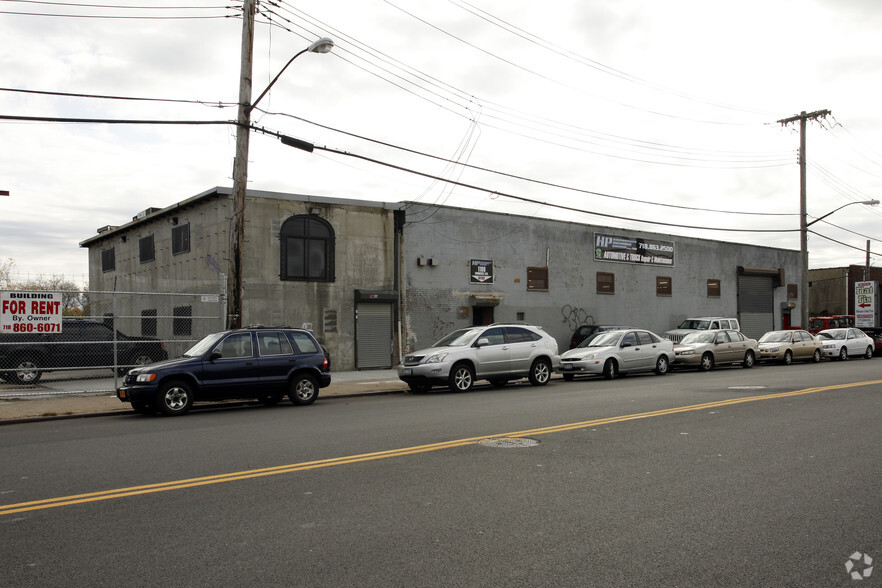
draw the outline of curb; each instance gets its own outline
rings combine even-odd
[[[9,418],[0,420],[0,426],[28,423],[75,419],[80,418],[92,418],[122,414],[137,414],[123,404],[123,408],[96,412],[71,413]],[[345,392],[318,397],[321,400],[338,399],[381,395],[404,394],[410,392],[406,389],[392,389],[388,390]],[[254,401],[240,400],[233,400],[202,404],[194,409],[196,410],[223,406],[228,407],[235,407],[244,406],[255,403]]]

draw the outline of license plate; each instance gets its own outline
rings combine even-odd
[[[412,369],[408,368],[404,368],[402,371],[402,375],[412,375]]]
[[[572,370],[573,368],[574,367],[570,364],[562,364],[562,369],[566,371],[567,370]]]

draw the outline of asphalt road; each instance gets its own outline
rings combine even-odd
[[[178,419],[122,414],[103,418],[10,425],[0,429],[0,585],[5,586],[707,586],[879,586],[882,570],[856,584],[844,566],[854,552],[882,558],[882,462],[879,457],[882,405],[882,360],[800,365],[633,376],[609,382],[601,379],[477,389],[468,394],[392,395],[320,402],[310,407],[252,407],[199,411]],[[863,559],[851,568],[864,573]]]

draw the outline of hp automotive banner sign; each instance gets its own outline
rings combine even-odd
[[[595,233],[594,238],[594,261],[604,261],[643,264],[672,267],[674,263],[674,242]]]

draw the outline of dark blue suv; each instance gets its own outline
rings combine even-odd
[[[327,356],[310,331],[301,329],[268,327],[253,327],[215,333],[205,337],[180,357],[133,369],[128,372],[116,395],[121,401],[131,403],[132,409],[139,413],[160,412],[166,415],[181,415],[187,413],[195,401],[212,401],[236,398],[255,398],[267,405],[277,404],[287,394],[294,405],[308,405],[315,401],[321,388],[331,383]]]

